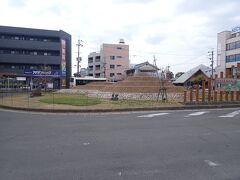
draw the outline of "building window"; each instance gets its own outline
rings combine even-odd
[[[115,69],[115,65],[110,65],[110,69]]]
[[[122,75],[122,73],[117,73],[117,75]]]
[[[122,56],[117,56],[117,58],[122,58]]]
[[[100,73],[96,73],[95,76],[97,78],[101,77],[100,76]]]
[[[121,47],[117,47],[117,49],[121,50],[123,48]]]
[[[226,63],[233,62],[237,61],[236,60],[236,55],[229,55],[231,56],[226,56]]]
[[[240,48],[240,41],[237,41],[236,44],[236,48]]]
[[[96,56],[95,59],[96,60],[100,60],[100,56]]]
[[[93,57],[89,57],[88,59],[88,63],[93,63]]]
[[[96,56],[95,58],[95,62],[100,62],[100,56]]]
[[[110,77],[114,77],[115,74],[114,73],[110,73]]]
[[[117,65],[117,67],[121,67],[123,65]]]
[[[100,65],[96,65],[95,68],[95,70],[100,70]]]
[[[110,56],[110,60],[114,60],[115,58],[115,56]]]
[[[229,50],[233,50],[239,48],[240,48],[240,41],[235,41],[237,42],[231,42],[233,43],[226,44],[226,50],[228,51]]]
[[[240,54],[237,54],[236,57],[236,61],[240,61]]]

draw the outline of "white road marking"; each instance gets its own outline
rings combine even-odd
[[[220,166],[220,164],[215,162],[213,162],[209,160],[205,160],[203,161],[209,165],[209,166],[213,167]]]
[[[91,143],[87,142],[82,144],[85,146],[87,146]]]
[[[229,113],[225,115],[219,116],[220,117],[233,117],[239,114],[240,114],[240,110],[236,111]]]
[[[155,114],[151,114],[138,116],[139,117],[150,117],[148,118],[152,117],[164,115],[168,114],[170,113],[159,113]]]
[[[123,174],[120,172],[119,171],[118,176],[121,176]]]
[[[197,116],[202,115],[208,113],[207,111],[199,111],[201,112],[196,112],[189,114],[186,116],[184,117]]]

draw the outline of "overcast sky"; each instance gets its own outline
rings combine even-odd
[[[77,49],[76,44],[79,37],[85,42],[81,50],[81,55],[83,58],[82,67],[87,67],[87,57],[90,52],[99,51],[101,43],[118,43],[120,38],[124,38],[126,43],[130,45],[130,63],[134,64],[146,61],[153,62],[153,56],[155,55],[158,67],[163,67],[170,66],[170,70],[175,73],[179,71],[186,71],[200,64],[210,65],[210,61],[207,54],[212,48],[216,49],[217,43],[217,33],[226,30],[230,30],[235,26],[240,25],[240,15],[239,10],[240,4],[240,0],[0,0],[0,25],[58,30],[61,29],[72,35],[72,57],[73,65],[76,64]]]

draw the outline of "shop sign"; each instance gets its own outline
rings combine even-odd
[[[235,84],[237,80],[236,79],[228,78],[222,78],[220,79],[221,78],[217,79],[216,78],[215,83],[220,84]]]
[[[25,75],[34,76],[41,76],[39,77],[43,76],[42,77],[46,76],[50,76],[59,77],[61,75],[61,71],[55,70],[41,71],[43,70],[25,70],[24,73]]]

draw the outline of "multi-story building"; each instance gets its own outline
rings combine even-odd
[[[94,78],[104,77],[104,65],[103,58],[101,61],[101,57],[100,53],[94,52],[93,52],[89,54],[88,59],[88,75],[91,76],[96,77]]]
[[[126,45],[123,39],[120,39],[120,40],[119,44],[102,44],[101,48],[99,53],[94,52],[89,54],[88,59],[88,72],[90,76],[104,78],[111,81],[118,81],[122,80],[126,78],[126,70],[129,69],[129,45]]]
[[[240,78],[240,27],[236,27],[231,31],[225,31],[218,33],[217,46],[217,62],[216,73],[218,77],[219,78],[236,78],[236,77]]]
[[[61,30],[58,31],[52,30],[35,29],[27,28],[13,27],[5,26],[0,26],[0,76],[2,79],[7,78],[16,79],[20,79],[27,85],[32,87],[39,86],[39,82],[42,83],[39,79],[50,79],[53,88],[61,88],[70,87],[71,67],[71,35]]]

